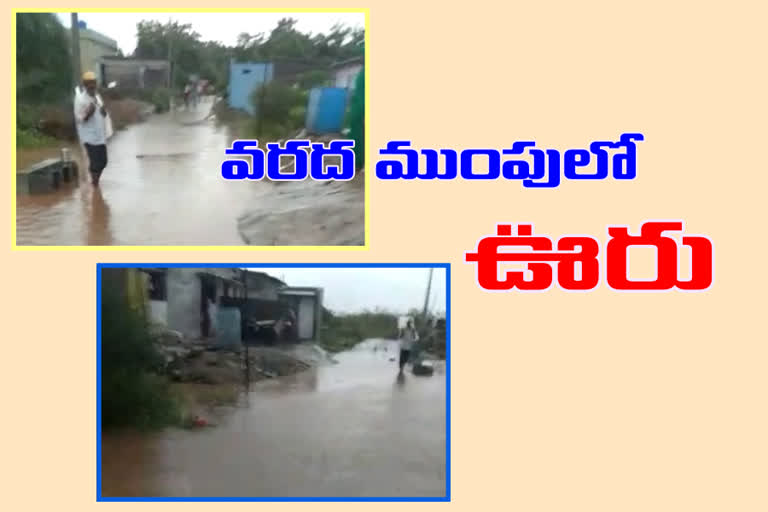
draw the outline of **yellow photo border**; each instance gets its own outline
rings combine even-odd
[[[14,125],[11,130],[13,180],[11,189],[12,197],[12,249],[22,251],[90,251],[99,250],[128,251],[176,250],[181,251],[208,250],[265,251],[362,251],[370,249],[370,217],[369,213],[370,181],[371,172],[366,169],[364,177],[364,245],[360,246],[171,246],[20,246],[16,243],[16,134],[15,128],[16,118],[16,14],[23,13],[109,12],[113,13],[160,12],[176,13],[251,12],[292,13],[364,13],[365,47],[364,52],[366,80],[365,92],[364,136],[366,168],[371,164],[369,137],[369,79],[368,75],[370,8],[205,8],[201,9],[189,8],[102,8],[66,9],[12,8],[12,28],[11,91],[12,97],[11,120]]]

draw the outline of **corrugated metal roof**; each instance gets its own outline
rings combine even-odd
[[[354,57],[352,58],[337,62],[332,65],[333,69],[343,67],[354,64],[364,64],[364,57]]]

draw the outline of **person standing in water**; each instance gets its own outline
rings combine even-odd
[[[187,109],[189,108],[190,100],[191,88],[190,84],[187,84],[184,89],[184,100],[185,108]]]
[[[106,145],[107,133],[107,127],[106,122],[107,112],[100,96],[97,92],[97,84],[96,75],[92,72],[85,72],[82,81],[85,92],[77,94],[74,103],[74,110],[77,129],[80,140],[84,146],[88,156],[92,185],[98,186],[101,175],[108,162]]]
[[[192,81],[189,85],[190,89],[189,95],[191,104],[193,108],[196,108],[198,104],[198,87],[196,81]]]
[[[418,334],[413,324],[413,320],[409,320],[400,339],[399,373],[402,376],[405,365],[408,361],[411,355],[414,345],[418,340]]]

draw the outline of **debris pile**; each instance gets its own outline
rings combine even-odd
[[[251,347],[249,350],[249,364],[251,380],[259,380],[265,378],[271,378],[296,374],[302,371],[309,369],[311,365],[294,357],[288,353],[278,349],[263,347]]]
[[[155,329],[154,336],[157,350],[163,359],[162,371],[177,382],[186,382],[217,385],[215,384],[241,383],[244,379],[246,368],[245,350],[224,350],[213,347],[202,341],[187,341],[181,333],[169,330]],[[248,348],[248,365],[251,381],[294,374],[312,367],[312,362],[299,359],[287,350],[261,346]]]
[[[332,364],[337,364],[337,362],[329,352],[316,344],[299,344],[292,349],[291,354],[296,358],[312,366],[318,366]]]
[[[419,362],[421,363],[414,364],[412,368],[412,373],[416,376],[432,376],[434,373],[434,368],[431,364],[427,363]]]

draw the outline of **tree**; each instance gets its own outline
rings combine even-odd
[[[303,124],[307,99],[307,93],[302,90],[280,82],[273,81],[254,90],[251,96],[251,101],[257,113],[255,132],[259,138],[265,137],[278,136],[283,133],[294,131]]]
[[[298,77],[298,84],[301,89],[309,89],[326,84],[331,79],[331,75],[330,71],[324,70],[313,70],[300,74]]]
[[[143,21],[137,24],[137,46],[133,55],[140,58],[167,59],[170,51],[174,74],[174,87],[183,87],[190,74],[197,74],[220,88],[226,85],[228,80],[230,58],[241,62],[250,61],[287,61],[311,64],[311,68],[319,71],[307,73],[298,80],[303,88],[319,84],[326,80],[330,66],[335,62],[362,55],[362,46],[364,39],[364,30],[340,25],[334,26],[328,34],[315,34],[303,33],[296,28],[297,20],[283,17],[269,34],[259,33],[254,34],[242,33],[238,35],[235,46],[229,47],[217,42],[201,41],[200,34],[193,31],[190,25],[171,22]]]
[[[101,315],[101,342],[102,428],[130,426],[146,428],[161,427],[167,424],[177,423],[180,419],[178,406],[170,395],[167,380],[156,374],[164,359],[156,350],[143,315],[130,305],[126,290],[127,277],[132,273],[139,272],[135,269],[104,269],[102,276]]]
[[[241,33],[238,37],[235,53],[237,60],[270,60],[277,61],[282,60],[303,61],[316,63],[318,68],[330,66],[332,63],[361,55],[364,38],[364,28],[351,28],[340,24],[334,25],[328,34],[319,34],[303,33],[296,29],[297,19],[285,18],[279,21],[277,27],[270,32],[268,37],[261,33],[253,35],[246,33]]]
[[[200,34],[193,31],[190,24],[181,24],[177,22],[170,22],[163,24],[156,21],[142,21],[137,24],[137,44],[133,57],[151,59],[167,59],[170,54],[174,77],[174,87],[182,87],[188,79],[189,75],[201,73],[204,44],[200,40]]]
[[[36,103],[40,102],[53,103],[68,97],[71,90],[72,63],[70,53],[70,39],[67,32],[54,13],[18,13],[16,21],[17,40],[16,57],[17,83],[17,102]]]
[[[309,36],[298,31],[294,28],[297,20],[289,18],[284,18],[279,21],[277,26],[271,33],[269,39],[259,46],[260,51],[267,59],[274,59],[278,58],[307,60],[313,57],[314,49],[311,40]]]

